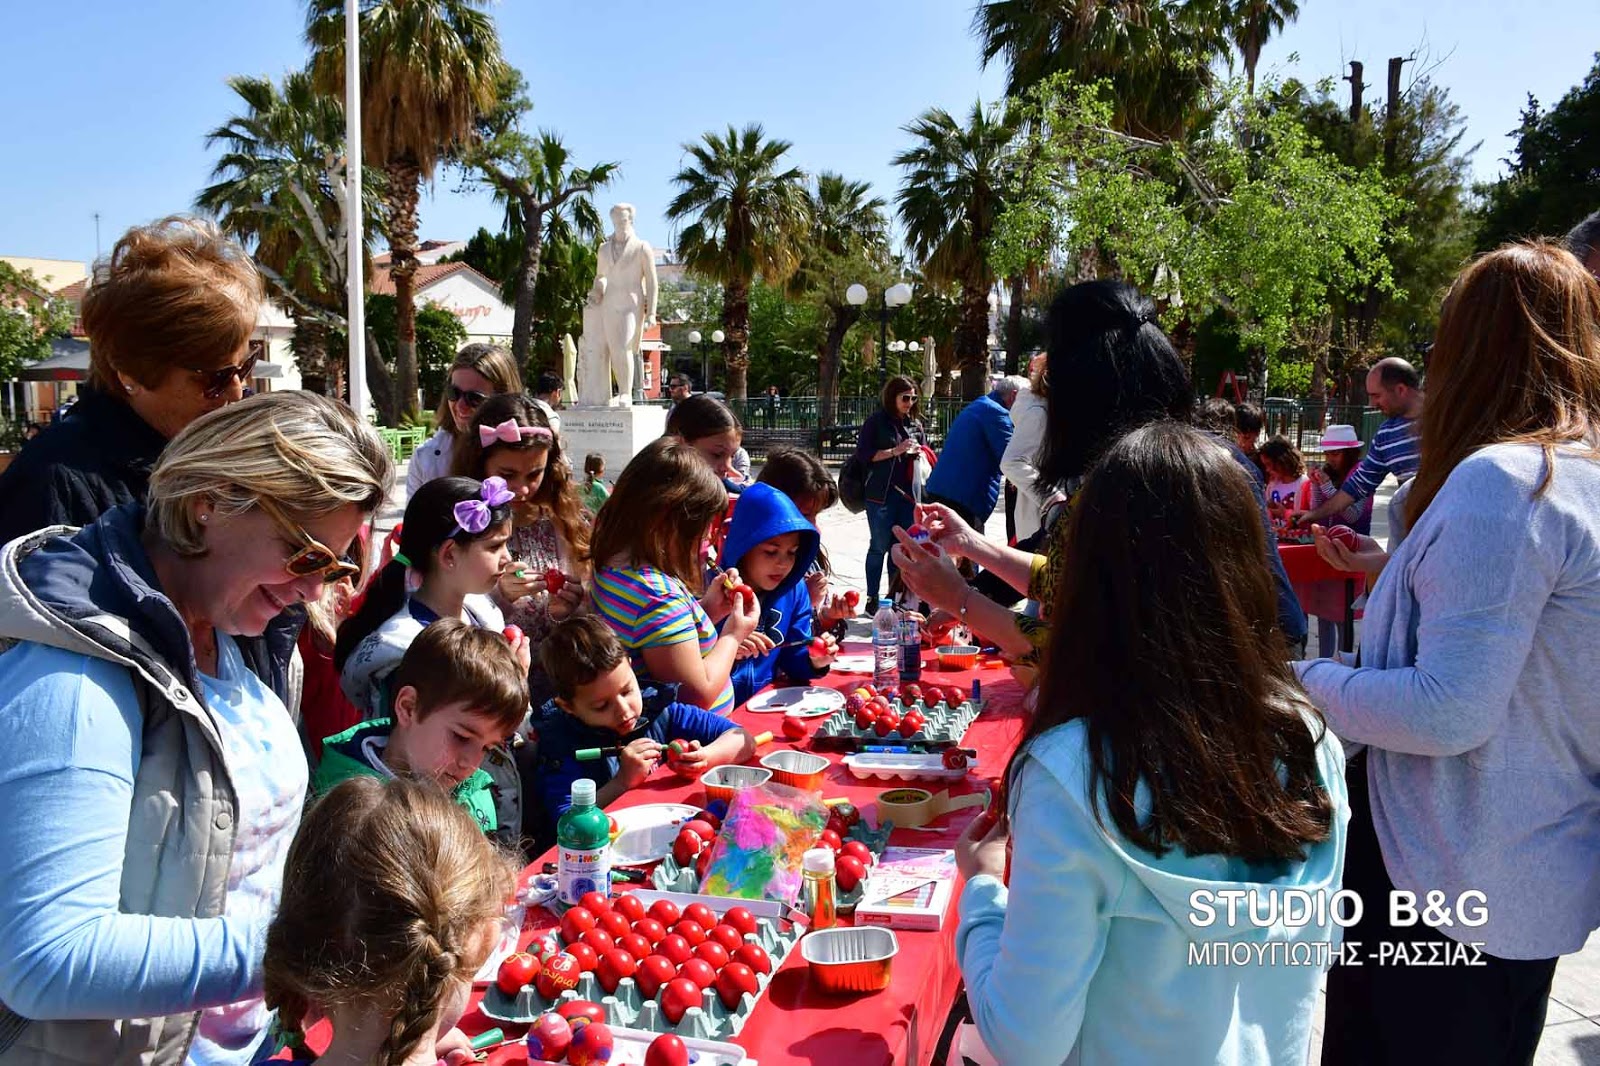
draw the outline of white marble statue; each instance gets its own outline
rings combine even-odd
[[[576,358],[577,350],[576,345],[570,333],[565,333],[561,338],[563,390],[565,396],[576,402],[578,391],[576,383]]]
[[[635,212],[632,205],[620,202],[609,211],[615,231],[599,245],[597,259],[597,289],[591,290],[590,305],[598,303],[598,330],[592,328],[589,307],[584,310],[583,362],[591,364],[580,376],[579,404],[585,406],[632,405],[636,380],[642,382],[643,376],[640,354],[644,330],[655,321],[658,290],[653,248],[634,233],[633,224]],[[618,393],[613,400],[609,378],[615,378]],[[593,357],[584,361],[584,352]]]

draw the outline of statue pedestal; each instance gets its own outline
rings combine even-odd
[[[663,435],[668,411],[663,406],[629,406],[625,407],[577,407],[561,411],[561,439],[576,476],[581,476],[585,455],[598,452],[605,460],[605,479],[614,483],[630,460],[647,444]]]

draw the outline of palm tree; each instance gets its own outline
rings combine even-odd
[[[987,245],[1000,212],[1016,127],[1003,113],[975,103],[964,127],[943,109],[931,109],[905,128],[919,142],[893,159],[905,172],[897,198],[898,212],[910,250],[921,262],[924,273],[932,284],[956,283],[961,287],[961,308],[953,349],[957,365],[963,368],[963,394],[970,400],[981,394],[987,374],[988,295],[997,278],[987,259]]]
[[[611,182],[618,172],[617,163],[603,163],[587,168],[569,166],[570,154],[556,133],[542,129],[536,138],[512,129],[467,151],[466,164],[482,173],[482,181],[506,207],[505,232],[520,234],[522,252],[514,293],[515,314],[511,349],[519,364],[525,364],[529,356],[535,312],[535,292],[540,270],[542,247],[546,241],[571,243],[575,238],[598,239],[602,223],[589,193]]]
[[[307,72],[287,74],[281,90],[270,79],[242,76],[228,80],[244,110],[207,134],[207,146],[225,149],[211,175],[213,182],[198,194],[195,207],[216,218],[222,228],[251,250],[273,293],[295,321],[294,350],[307,388],[325,392],[337,374],[328,352],[329,330],[344,328],[347,239],[342,108],[338,102],[316,92]],[[382,175],[369,172],[364,180],[367,190],[364,235],[380,231]]]
[[[1296,0],[1233,0],[1226,15],[1231,39],[1239,51],[1246,73],[1248,91],[1253,95],[1255,90],[1255,76],[1262,49],[1269,38],[1283,30],[1287,24],[1298,18],[1298,5]]]
[[[384,171],[388,182],[391,265],[397,300],[397,385],[406,408],[414,407],[418,388],[413,280],[417,267],[418,204],[422,181],[431,179],[438,161],[470,138],[476,118],[495,106],[506,67],[492,18],[484,10],[489,0],[361,0],[361,120],[364,155]],[[345,0],[309,0],[306,39],[312,50],[311,70],[318,89],[343,98],[345,59]]]
[[[691,271],[723,285],[722,322],[729,394],[737,399],[745,398],[749,355],[749,288],[757,275],[770,284],[784,284],[797,270],[807,222],[807,200],[803,173],[797,168],[780,169],[782,158],[792,146],[787,140],[767,140],[761,124],[748,124],[741,132],[730,125],[725,137],[708,130],[699,142],[683,145],[693,161],[672,178],[679,191],[667,208],[668,219],[688,222],[680,234],[677,253]]]
[[[1063,73],[1086,85],[1104,78],[1111,86],[1119,126],[1129,133],[1152,139],[1175,139],[1187,131],[1202,112],[1204,95],[1212,80],[1210,65],[1228,46],[1212,0],[985,0],[974,12],[973,31],[980,41],[983,64],[1002,58],[1008,67],[1007,95],[1018,96],[1049,76]]]
[[[846,334],[861,316],[861,308],[850,304],[844,294],[850,284],[871,280],[875,289],[889,282],[886,201],[871,194],[870,183],[848,180],[834,172],[821,172],[809,197],[809,232],[800,269],[796,275],[794,289],[813,295],[826,308],[828,319],[818,354],[819,427],[832,425],[839,375],[839,354]]]

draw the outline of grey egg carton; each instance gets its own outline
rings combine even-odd
[[[740,1032],[761,996],[806,931],[803,926],[793,925],[785,932],[775,921],[761,917],[756,934],[746,934],[745,940],[760,943],[771,959],[772,974],[757,974],[758,993],[744,993],[737,1008],[730,1011],[723,1003],[714,986],[703,990],[701,1006],[690,1008],[676,1025],[669,1022],[658,1000],[644,998],[634,978],[622,978],[614,993],[605,994],[593,972],[581,974],[576,987],[549,1001],[532,986],[524,986],[516,996],[508,996],[491,982],[479,1007],[482,1013],[493,1020],[528,1026],[545,1013],[570,1000],[587,1000],[599,1004],[607,1015],[607,1024],[656,1033],[673,1032],[687,1038],[712,1040],[728,1038]],[[560,942],[559,934],[551,934],[551,941]]]
[[[852,713],[842,708],[832,713],[817,728],[815,736],[822,739],[841,739],[889,745],[900,743],[959,744],[967,729],[982,711],[983,701],[966,700],[958,708],[950,709],[942,701],[931,708],[920,700],[908,705],[901,699],[891,701],[901,717],[910,709],[921,709],[926,718],[925,728],[908,737],[896,731],[880,738],[872,728],[862,729],[857,727]]]
[[[651,876],[655,888],[664,891],[699,893],[701,881],[692,867],[680,866],[672,855],[668,855],[656,866]],[[861,840],[880,859],[887,844],[892,825],[876,830],[870,829],[864,821],[858,821],[849,831],[844,840]],[[847,913],[854,910],[864,896],[865,878],[850,892],[839,891],[837,901],[838,909]]]

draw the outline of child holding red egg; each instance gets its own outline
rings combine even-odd
[[[756,630],[760,612],[754,596],[736,592],[741,583],[736,570],[706,583],[703,547],[726,507],[727,495],[717,475],[693,447],[677,437],[662,437],[643,448],[624,469],[595,524],[592,549],[596,567],[592,597],[596,612],[608,623],[631,654],[636,672],[653,681],[678,684],[681,699],[725,717],[735,705],[731,675],[739,645]]]
[[[671,688],[642,690],[622,643],[604,622],[593,616],[580,616],[559,625],[547,638],[540,652],[557,694],[539,724],[540,787],[551,824],[570,806],[571,782],[581,777],[596,782],[596,804],[603,808],[630,789],[644,782],[664,758],[678,774],[694,778],[716,766],[745,761],[755,753],[754,740],[746,730],[701,708],[673,700]]]
[[[535,650],[553,626],[573,614],[583,602],[584,579],[587,575],[591,519],[572,477],[568,462],[544,412],[526,395],[512,393],[493,396],[479,408],[466,440],[457,446],[453,461],[456,473],[475,478],[500,477],[515,498],[511,501],[513,525],[507,548],[512,561],[490,594],[509,622],[524,631],[535,653],[529,680],[536,704],[549,696]]]
[[[820,535],[787,495],[768,484],[756,483],[743,493],[720,556],[724,567],[737,570],[755,591],[763,627],[742,642],[732,677],[735,703],[742,703],[773,682],[778,673],[800,684],[827,672],[838,651],[831,636],[814,637],[812,601],[803,579],[819,552]]]
[[[469,1002],[472,978],[498,942],[508,900],[515,888],[515,871],[479,831],[471,818],[433,785],[400,779],[385,781],[363,776],[343,782],[307,812],[288,854],[281,903],[267,933],[263,967],[266,1004],[277,1011],[279,1026],[295,1039],[293,1063],[303,1066],[352,1066],[444,1060],[451,1064],[474,1061],[469,1038],[454,1027]],[[311,1053],[300,1038],[304,1026],[321,1017],[332,1023],[332,1038],[322,1056]]]
[[[323,741],[323,757],[312,776],[311,793],[317,797],[354,776],[390,777],[407,776],[439,783],[473,816],[482,831],[514,844],[522,825],[502,825],[490,776],[480,766],[487,751],[506,742],[523,722],[529,710],[525,669],[503,636],[454,619],[442,619],[422,630],[407,650],[396,673],[392,716],[368,719]]]

